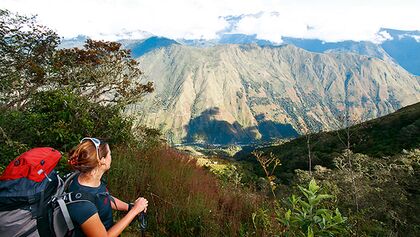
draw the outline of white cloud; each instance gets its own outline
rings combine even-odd
[[[394,38],[386,31],[381,31],[377,33],[376,36],[373,41],[374,42],[379,44],[380,43],[387,40],[391,40]]]
[[[309,38],[318,38],[326,41],[355,40],[365,40],[378,41],[376,34],[381,27],[405,30],[420,30],[420,1],[414,0],[354,0],[350,1],[338,0],[214,0],[156,0],[152,1],[142,0],[75,0],[71,1],[59,0],[1,0],[0,7],[26,14],[37,14],[40,22],[54,29],[61,35],[65,37],[72,37],[81,34],[96,38],[106,37],[113,38],[117,34],[122,32],[143,30],[158,35],[173,38],[200,38],[209,39],[217,37],[217,32],[225,30],[229,23],[222,17],[246,15],[236,26],[233,33],[239,33],[256,34],[258,38],[281,42],[281,36],[287,36]]]

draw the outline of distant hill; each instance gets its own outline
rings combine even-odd
[[[383,42],[381,45],[384,50],[393,58],[404,68],[415,75],[420,75],[420,31],[403,31],[383,28],[379,32],[387,32],[392,38]]]
[[[366,41],[354,41],[350,40],[338,42],[327,42],[317,39],[282,37],[282,44],[291,44],[309,51],[321,53],[330,52],[348,52],[375,57],[398,64],[411,73],[415,75],[420,75],[420,31],[406,31],[382,28],[376,33],[381,40],[377,43]],[[256,44],[260,46],[277,46],[280,44],[273,42],[257,38],[257,35],[253,34],[252,35],[242,34],[220,33],[218,39],[208,40],[179,40],[182,44],[201,47],[208,47],[220,44]]]
[[[180,44],[174,40],[163,37],[160,37],[155,36],[142,40],[135,40],[127,41],[129,40],[121,41],[121,42],[125,48],[129,49],[131,50],[131,54],[133,58],[137,58],[144,55],[145,54],[159,48],[169,46],[173,44]]]
[[[153,36],[146,35],[149,37],[138,39],[121,39],[116,42],[121,43],[123,48],[130,49],[131,51],[131,57],[135,58],[139,57],[149,52],[162,47],[166,47],[175,44],[179,44],[177,41],[163,37]],[[83,47],[86,41],[89,37],[84,35],[80,35],[73,38],[67,39],[63,39],[58,48],[64,48]]]
[[[409,149],[420,148],[420,102],[412,105],[408,106],[388,115],[359,124],[350,127],[351,140],[350,138],[351,150],[355,153],[360,153],[379,158],[386,156],[390,156],[402,153],[404,149],[409,150]],[[305,135],[281,145],[258,149],[267,152],[271,152],[281,159],[282,165],[278,170],[279,176],[286,179],[291,177],[295,169],[308,170],[308,153],[306,136]],[[310,138],[311,150],[313,155],[312,168],[316,165],[320,165],[331,168],[333,167],[333,158],[341,153],[345,148],[338,136],[338,132],[344,138],[347,131],[343,130],[312,134]],[[236,159],[240,160],[244,160],[256,163],[255,159],[252,155],[244,153],[237,153]]]
[[[379,30],[378,35],[385,35],[389,38],[383,39],[382,43],[375,44],[371,42],[364,41],[358,42],[354,41],[330,42],[326,42],[316,39],[302,39],[287,37],[283,37],[283,42],[286,43],[295,45],[298,47],[314,52],[344,51],[357,53],[363,55],[372,56],[386,60],[395,62],[414,75],[420,75],[420,31],[406,31],[383,28]]]
[[[362,55],[370,56],[379,58],[389,62],[395,61],[393,59],[380,45],[367,41],[356,42],[356,41],[329,42],[325,42],[321,40],[315,39],[303,39],[287,37],[283,37],[283,42],[287,44],[291,44],[309,51],[314,52],[322,53],[329,52],[347,52],[356,53]]]
[[[247,143],[260,139],[267,140],[274,138],[294,137],[307,129],[317,130],[321,129],[326,130],[333,129],[335,120],[342,112],[345,107],[349,107],[365,120],[374,118],[388,114],[404,106],[420,101],[420,86],[417,78],[411,75],[397,65],[372,57],[363,56],[352,53],[314,53],[289,45],[276,46],[238,45],[222,45],[202,48],[173,44],[169,46],[154,50],[137,59],[148,80],[153,81],[156,86],[155,92],[145,98],[141,103],[131,106],[128,110],[133,113],[140,112],[142,122],[161,129],[168,139],[176,143],[183,142],[203,141],[214,144]]]

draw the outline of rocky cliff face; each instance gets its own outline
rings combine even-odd
[[[381,116],[407,105],[420,101],[420,90],[419,79],[413,76],[400,67],[376,58],[347,53],[312,53],[290,45],[275,47],[260,47],[256,45],[222,45],[206,48],[200,48],[178,45],[155,50],[138,58],[142,69],[145,73],[145,79],[155,82],[156,91],[140,103],[129,107],[127,111],[136,115],[141,122],[161,129],[171,142],[192,141],[203,141],[215,143],[249,142],[256,139],[269,139],[275,137],[290,137],[302,132],[333,129],[339,116],[347,109],[354,116],[364,120]]]

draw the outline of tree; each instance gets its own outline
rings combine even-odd
[[[350,175],[352,182],[353,196],[356,208],[356,212],[360,211],[359,210],[358,189],[357,181],[354,174],[352,161],[353,157],[352,148],[353,148],[352,141],[354,134],[357,130],[355,128],[351,129],[352,126],[356,124],[361,123],[360,119],[356,118],[353,118],[349,107],[345,107],[344,116],[339,116],[337,120],[336,126],[337,128],[336,133],[339,140],[344,148],[344,156],[346,159],[350,171]]]
[[[308,170],[311,177],[312,177],[312,172],[313,166],[312,168],[312,163],[314,156],[312,149],[319,141],[312,141],[313,136],[317,131],[318,130],[315,125],[312,121],[308,120],[307,123],[306,127],[302,124],[298,124],[298,126],[303,133],[303,137],[304,136],[306,141],[306,145],[308,157]]]
[[[1,82],[0,87],[0,104],[9,107],[14,105],[19,106],[25,102],[34,93],[42,87],[49,83],[49,76],[51,73],[52,59],[60,40],[58,34],[49,29],[36,23],[35,16],[29,17],[14,14],[9,11],[0,9],[0,78]]]
[[[88,39],[83,49],[75,48],[58,50],[54,59],[54,71],[57,72],[57,81],[62,85],[67,86],[77,93],[89,99],[99,103],[116,103],[122,107],[140,100],[146,93],[150,93],[154,90],[152,81],[145,84],[141,84],[140,79],[142,73],[138,66],[138,62],[131,58],[129,50],[121,49],[121,44],[116,42],[96,41]]]
[[[6,10],[0,10],[0,51],[1,55],[0,64],[0,78],[2,82],[0,88],[0,106],[5,107],[23,107],[36,92],[54,89],[68,89],[94,102],[118,105],[122,108],[128,104],[136,102],[146,94],[153,91],[153,85],[150,81],[143,85],[139,80],[142,73],[138,66],[138,62],[130,57],[130,51],[121,48],[121,43],[87,40],[84,48],[56,49],[61,40],[56,33],[46,27],[36,23],[36,16],[29,17],[13,14]]]
[[[98,41],[88,40],[83,49],[57,49],[61,39],[55,32],[37,23],[35,16],[29,17],[19,15],[6,10],[0,10],[0,150],[3,155],[0,164],[15,156],[17,151],[24,150],[28,147],[41,146],[51,146],[62,151],[69,150],[82,136],[98,136],[104,138],[111,138],[118,143],[134,141],[132,133],[132,121],[121,114],[126,105],[137,101],[142,98],[145,94],[153,91],[153,84],[149,82],[145,84],[140,83],[141,72],[136,61],[130,58],[130,51],[121,48],[121,44],[113,42]]]

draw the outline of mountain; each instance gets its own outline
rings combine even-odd
[[[382,48],[392,57],[404,68],[415,75],[420,75],[420,31],[403,31],[383,28],[379,31],[382,33],[386,33],[391,37],[381,43]]]
[[[154,37],[150,37],[143,40],[122,40],[118,42],[122,43],[123,47],[131,50],[131,54],[133,58],[136,58],[156,49],[169,46],[173,44],[180,44],[174,40],[163,37],[162,37],[152,36]]]
[[[363,55],[376,57],[381,59],[399,64],[403,68],[414,75],[420,76],[420,31],[405,31],[382,28],[377,34],[380,39],[381,43],[374,43],[367,41],[362,41],[358,42],[354,41],[330,42],[326,42],[316,39],[303,39],[288,37],[283,37],[283,43],[292,44],[296,46],[312,52],[337,52],[337,51],[357,53]]]
[[[328,52],[348,52],[375,57],[398,64],[411,73],[415,75],[420,75],[420,31],[406,31],[382,28],[377,33],[378,42],[374,43],[369,41],[354,41],[350,40],[338,42],[327,42],[318,39],[298,38],[282,36],[282,44],[291,44],[304,49],[308,51],[321,53]],[[221,44],[256,44],[260,46],[268,46],[266,45],[276,46],[280,44],[271,41],[260,39],[254,34],[250,35],[234,33],[229,33],[227,30],[219,33],[217,39],[207,41],[203,40],[177,40],[183,44],[201,47],[209,47]]]
[[[173,44],[180,44],[176,41],[168,38],[155,36],[150,36],[150,34],[143,33],[148,37],[142,39],[135,39],[129,38],[128,36],[132,35],[136,35],[135,32],[130,34],[128,33],[121,35],[116,35],[122,37],[127,35],[128,38],[123,38],[117,41],[117,42],[121,43],[122,47],[131,50],[131,57],[135,58],[139,57],[155,49],[172,45]],[[58,48],[64,48],[83,47],[86,41],[89,37],[84,35],[80,35],[73,38],[67,39],[63,39]]]
[[[381,46],[368,41],[362,41],[358,42],[354,41],[330,42],[326,42],[316,39],[303,39],[287,37],[283,37],[283,42],[287,44],[292,44],[296,46],[312,52],[324,53],[325,52],[347,52],[356,53],[362,55],[376,57],[387,61],[392,62],[393,60]]]
[[[84,44],[89,37],[84,35],[78,35],[78,36],[73,38],[63,39],[60,43],[58,47],[61,48],[72,48],[76,47],[79,48],[83,47]]]
[[[282,44],[291,44],[304,49],[308,51],[320,53],[331,52],[349,52],[367,56],[376,57],[394,63],[398,64],[414,75],[420,76],[420,31],[405,31],[385,28],[381,28],[377,34],[377,43],[366,41],[354,41],[350,40],[338,42],[327,42],[317,39],[297,38],[282,36]],[[123,31],[114,35],[100,35],[100,38],[107,38],[117,40],[126,48],[132,50],[132,57],[138,57],[156,48],[165,47],[174,44],[180,44],[197,47],[212,47],[223,44],[256,44],[260,46],[277,46],[281,44],[258,38],[256,34],[248,34],[233,33],[236,25],[240,19],[247,15],[242,16],[230,16],[225,19],[232,24],[224,30],[217,33],[217,38],[209,40],[201,39],[179,39],[175,40],[163,37],[157,37],[148,32],[140,31]],[[69,39],[63,39],[60,45],[60,48],[81,47],[89,37],[82,35]],[[260,17],[261,13],[252,15],[255,17]]]
[[[140,112],[140,120],[144,123],[161,128],[171,142],[192,142],[203,141],[211,143],[248,143],[259,139],[268,140],[275,137],[294,137],[303,132],[333,129],[338,118],[347,107],[355,117],[365,120],[388,114],[402,107],[420,101],[419,79],[413,76],[400,67],[379,59],[350,53],[313,53],[291,45],[261,47],[256,45],[220,45],[212,47],[201,48],[172,44],[171,46],[153,50],[138,59],[147,79],[155,83],[156,91],[147,97],[140,103],[126,109],[129,114]]]

